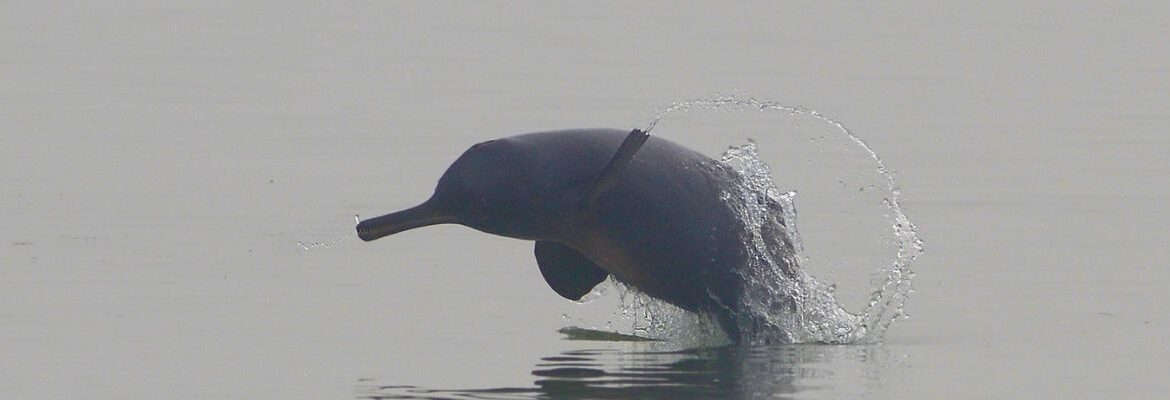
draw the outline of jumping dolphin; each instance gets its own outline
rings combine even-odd
[[[646,294],[689,311],[711,313],[732,340],[741,340],[741,332],[754,324],[743,310],[747,260],[745,224],[725,199],[737,175],[725,165],[694,151],[639,130],[583,129],[524,134],[475,144],[460,156],[441,177],[432,197],[416,207],[362,221],[356,227],[360,239],[370,241],[413,228],[446,223],[461,224],[489,234],[535,241],[535,255],[541,273],[553,290],[565,298],[577,300],[610,275]]]

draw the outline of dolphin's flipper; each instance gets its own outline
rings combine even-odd
[[[633,158],[636,153],[649,137],[649,133],[638,129],[634,129],[629,134],[605,167],[601,171],[594,180],[584,199],[583,206],[587,207],[593,205],[599,197],[616,184],[626,166]]]
[[[558,243],[547,241],[536,241],[535,248],[535,255],[541,272],[546,281],[556,293],[570,300],[579,300],[607,277],[608,273],[597,266],[587,258],[573,249]]]

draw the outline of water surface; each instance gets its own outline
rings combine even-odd
[[[1167,391],[1162,365],[1167,357],[1170,216],[1165,153],[1170,147],[1170,52],[1165,52],[1170,11],[1162,2],[1105,2],[858,5],[850,2],[689,6],[664,3],[608,4],[252,3],[210,2],[185,5],[6,2],[0,9],[0,286],[0,398],[350,398],[399,395],[454,397],[500,388],[521,390],[505,396],[528,398],[559,389],[635,394],[640,390],[806,398],[1155,398]],[[928,252],[914,264],[916,292],[880,345],[761,348],[647,355],[637,344],[566,341],[557,329],[613,321],[616,292],[584,305],[567,302],[545,287],[527,244],[452,226],[421,230],[368,245],[353,238],[352,218],[406,207],[426,197],[444,168],[471,143],[516,133],[574,127],[635,128],[675,101],[735,92],[815,109],[846,123],[879,153],[902,186],[903,205],[927,242]],[[804,134],[758,133],[752,117],[711,119],[670,120],[654,132],[713,156],[753,138],[781,188],[799,191],[801,233],[811,243],[854,242],[818,249],[815,275],[839,284],[837,295],[854,312],[866,302],[877,244],[851,234],[832,198],[812,202],[818,183],[846,177],[834,170],[801,167],[805,154],[784,154]],[[678,373],[695,379],[674,390],[647,383],[618,386],[620,378],[669,382]],[[569,357],[589,358],[586,376],[557,376]],[[331,244],[305,250],[298,242]]]

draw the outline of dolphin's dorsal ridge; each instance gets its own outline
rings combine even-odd
[[[582,254],[564,245],[549,241],[536,241],[534,252],[542,275],[553,290],[560,295],[570,300],[578,300],[591,291],[593,287],[602,282],[608,276],[607,272],[596,265]]]
[[[594,180],[585,197],[583,207],[591,207],[600,196],[614,186],[636,153],[649,137],[649,133],[635,128],[629,133],[608,163],[598,174]]]

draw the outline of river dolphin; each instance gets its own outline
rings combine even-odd
[[[362,221],[356,226],[359,237],[366,242],[418,227],[448,223],[463,225],[486,233],[535,242],[535,257],[541,273],[556,294],[576,301],[609,276],[651,296],[689,311],[711,314],[734,342],[753,324],[744,301],[749,253],[746,249],[750,241],[744,221],[727,200],[733,183],[740,178],[728,166],[680,145],[636,129],[630,132],[610,129],[579,129],[525,134],[477,143],[461,155],[442,176],[433,195],[419,206]]]

